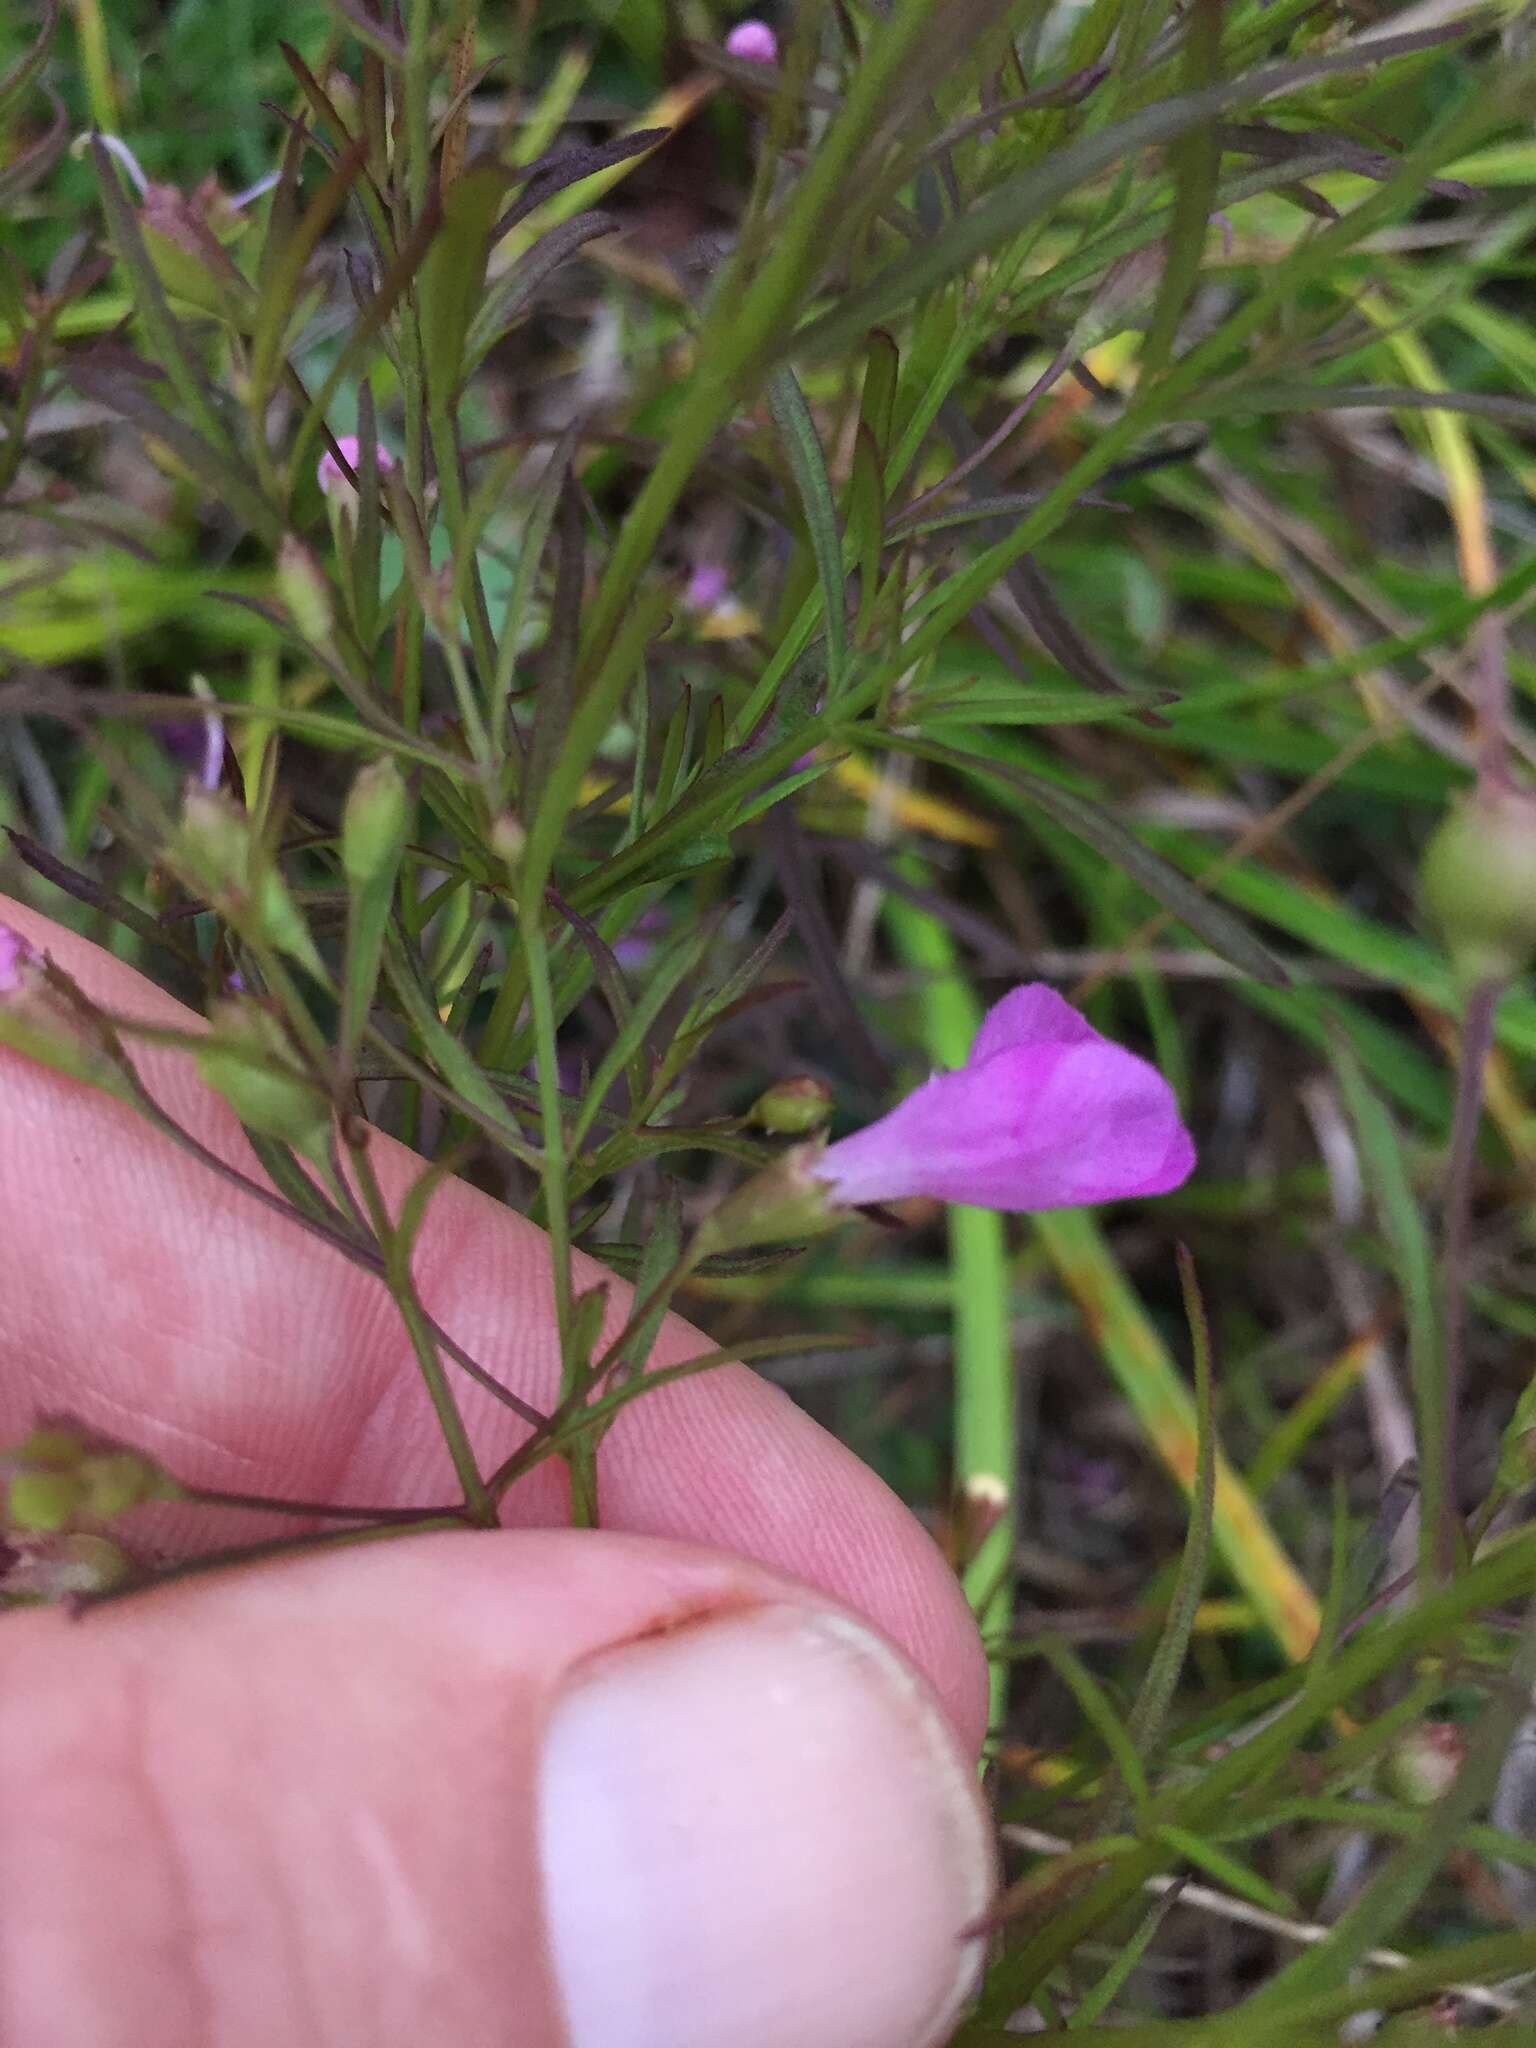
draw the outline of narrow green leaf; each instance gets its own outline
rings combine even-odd
[[[1069,1690],[1087,1722],[1101,1738],[1112,1759],[1138,1814],[1145,1811],[1150,1795],[1145,1769],[1130,1732],[1103,1688],[1062,1637],[1044,1636],[1034,1639],[1027,1649],[1049,1664]]]
[[[58,25],[60,0],[46,0],[42,21],[35,37],[19,57],[0,78],[0,125],[8,122],[12,110],[19,105],[46,63]]]
[[[1420,1538],[1424,1570],[1433,1569],[1443,1506],[1440,1496],[1444,1432],[1443,1381],[1444,1363],[1436,1301],[1433,1253],[1421,1206],[1410,1177],[1400,1138],[1387,1109],[1365,1081],[1354,1055],[1341,1040],[1333,1043],[1333,1062],[1400,1291],[1408,1342],[1409,1369],[1414,1399],[1421,1493]]]
[[[321,239],[347,199],[362,166],[365,150],[362,142],[355,142],[330,172],[273,259],[258,303],[252,341],[251,361],[252,405],[259,412],[277,380],[287,334],[300,295],[304,274]]]
[[[874,325],[1017,239],[1029,226],[1108,169],[1144,149],[1168,144],[1235,106],[1254,103],[1320,78],[1356,72],[1424,47],[1424,37],[1380,35],[1343,50],[1289,64],[1265,67],[1201,92],[1176,95],[1084,137],[1011,178],[970,211],[961,212],[924,240],[913,254],[897,260],[783,343],[785,348],[826,358]],[[1457,23],[1447,38],[1469,34],[1469,24]]]
[[[1217,1456],[1210,1332],[1189,1250],[1178,1247],[1180,1277],[1195,1366],[1197,1462],[1190,1498],[1190,1520],[1163,1631],[1128,1720],[1129,1736],[1141,1754],[1150,1752],[1162,1733],[1185,1661],[1208,1571],[1215,1511]]]
[[[442,200],[442,221],[424,265],[419,293],[425,365],[436,403],[450,405],[461,381],[470,324],[480,300],[490,244],[490,235],[509,181],[509,173],[497,164],[484,164],[469,170],[455,180]]]
[[[894,339],[883,330],[876,329],[869,335],[866,347],[866,366],[861,398],[861,424],[867,428],[882,459],[889,453],[895,414],[895,403],[900,374],[900,355]]]
[[[1156,1837],[1184,1860],[1191,1863],[1231,1891],[1261,1907],[1289,1918],[1295,1915],[1295,1903],[1257,1875],[1238,1859],[1192,1831],[1173,1823],[1165,1823],[1155,1830]]]
[[[846,611],[842,543],[825,458],[810,411],[792,371],[786,364],[774,373],[768,385],[769,403],[801,500],[822,590],[827,626],[827,692],[830,700],[840,695],[846,668]]]
[[[1215,207],[1222,150],[1215,122],[1202,122],[1179,137],[1168,152],[1175,186],[1174,212],[1165,247],[1165,260],[1140,360],[1139,377],[1144,383],[1156,378],[1171,356],[1177,332],[1197,285],[1208,228],[1208,218]],[[1223,0],[1193,0],[1185,20],[1182,73],[1184,86],[1191,94],[1219,85]]]
[[[859,605],[857,628],[860,637],[867,631],[878,586],[881,554],[884,541],[884,499],[883,466],[878,447],[868,426],[861,422],[858,429],[846,498],[846,526],[860,580]]]
[[[919,756],[984,782],[999,783],[1022,796],[1064,830],[1095,849],[1175,915],[1218,954],[1264,985],[1285,987],[1291,980],[1284,966],[1255,939],[1246,924],[1209,896],[1093,801],[1009,763],[983,758],[931,741],[859,728],[855,736],[881,746]]]

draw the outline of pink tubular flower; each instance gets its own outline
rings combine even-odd
[[[317,465],[317,479],[322,493],[328,496],[339,493],[354,498],[356,490],[328,448]],[[360,472],[361,444],[358,436],[342,434],[335,437],[338,449],[354,471]],[[381,476],[394,468],[393,457],[381,443],[376,448],[377,469]]]
[[[778,63],[779,51],[776,34],[769,24],[759,19],[749,18],[741,21],[729,32],[724,46],[728,55],[743,60],[771,65]]]
[[[939,1200],[1011,1211],[1047,1210],[1164,1193],[1180,1185],[1193,1169],[1196,1154],[1168,1083],[1149,1063],[1104,1038],[1055,991],[1039,983],[1018,988],[993,1007],[984,1019],[964,1068],[936,1075],[878,1122],[828,1147],[809,1168],[841,1205],[860,1206],[922,1194]]]

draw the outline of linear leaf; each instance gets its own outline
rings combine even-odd
[[[1091,846],[1165,906],[1220,955],[1264,985],[1286,987],[1291,979],[1284,967],[1252,934],[1244,922],[1210,899],[1196,885],[1094,802],[1009,763],[985,759],[935,742],[859,728],[858,737],[882,746],[916,755],[980,780],[1000,783],[1026,798],[1061,828]]]
[[[769,404],[800,496],[823,594],[827,627],[827,695],[832,700],[840,693],[846,669],[846,607],[841,536],[825,458],[810,411],[792,371],[786,364],[773,374],[768,387]]]
[[[977,207],[959,215],[924,240],[918,251],[887,266],[863,287],[841,297],[835,307],[783,342],[785,347],[823,357],[1010,242],[1060,202],[1106,170],[1140,150],[1173,142],[1233,107],[1258,102],[1323,77],[1358,71],[1426,47],[1424,35],[1377,36],[1345,49],[1292,64],[1271,66],[1196,93],[1180,95],[1145,109],[1125,121],[1086,136],[1010,179]],[[1470,23],[1454,23],[1431,40],[1456,40],[1471,32]]]

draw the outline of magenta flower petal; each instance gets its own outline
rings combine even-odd
[[[1103,1038],[1054,992],[1037,985],[1016,991],[990,1012],[964,1069],[935,1076],[880,1121],[826,1149],[813,1169],[839,1202],[856,1206],[915,1195],[1012,1211],[1053,1209],[1163,1193],[1181,1184],[1195,1165],[1194,1148],[1168,1084],[1146,1061]]]
[[[1066,1044],[1096,1039],[1100,1036],[1083,1016],[1064,997],[1044,983],[1032,983],[1013,990],[989,1009],[978,1031],[966,1064],[970,1067],[1004,1049],[1048,1043]]]

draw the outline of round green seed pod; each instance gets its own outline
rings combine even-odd
[[[1425,849],[1419,877],[1420,902],[1428,919],[1438,929],[1462,986],[1508,981],[1524,974],[1536,958],[1536,798],[1522,791],[1474,792],[1447,812]]]
[[[811,1076],[801,1074],[784,1077],[758,1096],[749,1113],[749,1121],[764,1130],[777,1135],[803,1137],[825,1124],[831,1116],[833,1104],[831,1092],[823,1083]]]

